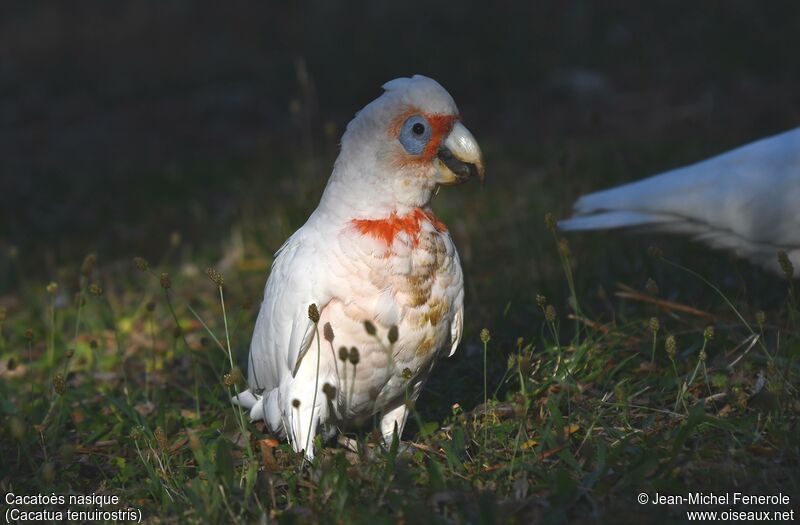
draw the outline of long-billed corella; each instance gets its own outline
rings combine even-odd
[[[271,431],[287,438],[295,450],[313,458],[315,435],[322,429],[327,437],[339,426],[380,414],[380,431],[387,443],[403,430],[410,404],[417,398],[438,356],[452,355],[460,341],[463,324],[463,276],[458,254],[445,225],[432,213],[431,200],[438,186],[456,184],[484,173],[481,151],[474,137],[460,121],[458,109],[449,93],[434,80],[419,75],[386,82],[384,94],[358,112],[341,139],[341,150],[319,204],[307,221],[278,251],[268,279],[249,353],[248,388],[234,398],[256,420],[264,420]]]

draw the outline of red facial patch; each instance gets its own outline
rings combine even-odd
[[[414,247],[419,242],[418,238],[423,222],[428,222],[439,232],[447,231],[446,226],[431,212],[418,208],[403,216],[399,216],[394,212],[384,219],[353,219],[351,222],[362,235],[369,235],[381,241],[388,246],[392,245],[397,234],[402,232],[408,234],[413,240]]]
[[[431,162],[436,157],[440,144],[452,129],[455,123],[460,117],[456,115],[436,114],[430,114],[424,113],[415,108],[411,108],[398,116],[393,122],[390,128],[390,132],[393,137],[399,137],[400,131],[404,122],[410,117],[416,115],[421,115],[426,119],[431,127],[431,137],[422,153],[418,155],[404,155],[398,160],[398,164],[404,167],[416,164],[426,164]]]
[[[426,114],[425,117],[431,125],[432,131],[432,135],[430,140],[422,154],[421,157],[427,160],[432,160],[436,155],[441,142],[444,138],[452,129],[454,124],[458,117],[449,115],[431,114],[433,115]]]

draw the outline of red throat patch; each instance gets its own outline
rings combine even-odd
[[[397,234],[405,233],[413,239],[414,247],[419,243],[419,235],[423,222],[428,222],[439,232],[446,232],[448,228],[431,212],[418,208],[401,217],[394,212],[384,219],[354,219],[350,221],[361,234],[371,236],[381,241],[388,246],[392,245]]]

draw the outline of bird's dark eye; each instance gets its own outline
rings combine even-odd
[[[432,134],[430,126],[425,117],[421,115],[415,115],[408,118],[404,123],[401,129],[399,139],[400,142],[408,153],[414,155],[418,155],[422,153],[430,140]]]

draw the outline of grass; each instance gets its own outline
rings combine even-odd
[[[383,450],[370,421],[348,435],[351,441],[316,445],[317,457],[309,463],[247,419],[229,400],[242,387],[247,351],[271,253],[314,207],[324,178],[299,177],[270,193],[260,186],[239,195],[245,210],[227,248],[189,242],[172,233],[167,248],[150,262],[127,253],[115,261],[93,256],[61,264],[50,279],[29,271],[22,255],[4,257],[5,279],[18,285],[1,297],[0,352],[0,488],[3,492],[118,495],[122,506],[139,509],[147,522],[452,523],[685,522],[685,508],[636,504],[638,493],[739,492],[789,494],[795,507],[800,496],[798,436],[800,343],[793,284],[681,241],[658,239],[664,249],[645,250],[648,240],[599,235],[562,238],[542,212],[569,192],[560,181],[609,163],[605,148],[588,145],[574,158],[549,166],[550,150],[496,166],[497,179],[484,187],[442,191],[434,206],[455,237],[467,277],[465,335],[457,355],[440,363],[413,409],[403,439]],[[541,171],[504,184],[509,173],[526,164],[546,165]],[[508,158],[487,145],[487,158]],[[267,206],[248,195],[269,195]]]
[[[255,311],[242,292],[262,285],[260,272],[234,271],[224,277],[217,271],[167,273],[173,265],[155,269],[141,259],[126,265],[103,266],[90,259],[72,272],[74,289],[65,284],[33,285],[19,291],[25,306],[2,314],[2,489],[16,493],[97,493],[118,495],[125,506],[138,508],[149,522],[255,521],[356,523],[365,522],[481,523],[637,520],[650,514],[663,521],[683,521],[681,508],[648,509],[634,503],[639,492],[677,494],[700,491],[798,494],[798,347],[790,285],[783,307],[750,316],[718,289],[709,289],[716,296],[713,329],[707,316],[675,311],[651,283],[637,294],[652,301],[610,302],[614,318],[569,306],[557,308],[541,295],[535,299],[541,312],[530,320],[530,332],[508,345],[503,338],[467,331],[492,363],[507,363],[504,370],[483,364],[492,381],[471,397],[487,399],[477,406],[441,401],[450,411],[414,409],[407,452],[377,447],[369,426],[353,434],[355,447],[328,445],[311,464],[265,434],[262,424],[249,424],[228,400],[243,381],[231,349],[240,357],[247,345]],[[549,257],[566,270],[570,306],[582,302],[571,275],[574,262],[567,243],[558,237]],[[652,262],[699,287],[710,287],[698,276],[658,260]],[[449,378],[448,363],[441,363],[438,377]]]

